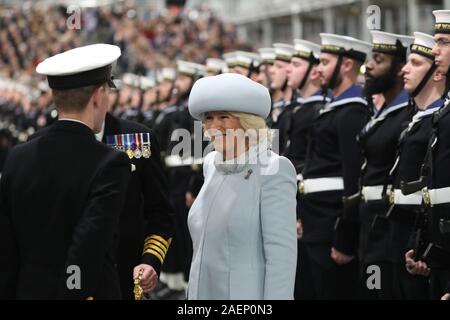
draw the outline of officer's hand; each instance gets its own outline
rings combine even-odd
[[[342,265],[348,264],[350,262],[354,259],[354,256],[350,256],[340,252],[333,247],[332,246],[331,253],[331,257],[337,264]]]
[[[410,274],[415,275],[429,276],[430,270],[425,262],[421,261],[416,261],[414,260],[415,254],[414,250],[410,250],[405,254],[406,268],[407,270]]]
[[[191,192],[186,192],[185,197],[185,202],[187,207],[190,208],[195,200],[195,198]]]
[[[303,235],[303,229],[301,220],[299,220],[301,219],[297,220],[297,225],[296,223],[297,231],[297,239],[301,239]]]
[[[137,265],[134,269],[133,275],[134,279],[138,277],[139,273],[140,270],[144,270],[143,271],[141,279],[141,286],[144,292],[144,293],[148,293],[154,290],[156,287],[158,283],[158,277],[156,272],[152,266],[146,264]]]
[[[446,293],[441,299],[442,300],[450,300],[450,293]]]

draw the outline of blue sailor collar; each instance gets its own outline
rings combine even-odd
[[[437,108],[441,108],[439,107],[443,106],[444,102],[445,102],[444,99],[441,98],[437,100],[432,103],[428,106],[427,107],[425,110],[429,110]]]
[[[328,90],[327,95],[324,99],[324,97],[322,91],[323,90],[319,90],[312,95],[306,98],[300,97],[297,98],[297,103],[302,104],[304,104],[314,102],[318,102],[325,101],[325,103],[329,103],[332,99],[332,94],[331,90]]]
[[[355,98],[361,98],[364,96],[363,89],[361,86],[354,84],[349,88],[338,96],[336,96],[332,102],[333,103],[335,103],[343,100]],[[367,104],[367,103],[368,102],[364,103]]]
[[[385,119],[387,115],[399,109],[406,108],[409,104],[409,94],[404,90],[402,90],[388,105],[379,112],[376,113],[375,118],[380,118]]]
[[[413,117],[411,121],[408,125],[407,131],[410,131],[414,126],[416,124],[420,122],[425,118],[429,117],[430,116],[436,112],[439,111],[440,107],[443,105],[444,101],[443,99],[439,99],[428,105],[426,109],[418,111]]]
[[[281,108],[285,106],[285,100],[283,97],[282,99],[278,101],[273,104],[273,108]]]
[[[363,98],[364,94],[363,93],[363,88],[357,85],[353,85],[345,91],[340,95],[336,97],[321,110],[319,114],[323,114],[331,111],[340,106],[351,103],[358,103],[367,106],[367,102],[365,98]]]
[[[409,104],[409,95],[406,91],[402,90],[386,107],[382,109],[373,116],[371,120],[367,123],[362,132],[366,132],[370,130],[374,125],[386,119],[389,114],[397,110],[407,107]]]

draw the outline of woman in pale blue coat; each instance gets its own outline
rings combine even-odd
[[[224,74],[219,76],[204,78],[196,82],[190,95],[189,110],[193,118],[202,119],[206,134],[210,137],[215,149],[205,157],[203,169],[205,182],[189,213],[188,222],[194,249],[188,288],[188,299],[252,299],[293,299],[297,255],[296,218],[296,171],[289,160],[274,153],[269,149],[270,131],[266,126],[264,120],[270,112],[270,96],[266,88],[248,78],[235,74]]]

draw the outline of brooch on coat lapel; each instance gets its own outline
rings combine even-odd
[[[150,133],[132,133],[128,134],[124,134],[112,135],[106,137],[107,146],[108,145],[118,150],[126,153],[130,159],[134,158],[139,159],[142,157],[149,159],[151,155],[151,150]]]

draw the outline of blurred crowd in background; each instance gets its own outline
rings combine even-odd
[[[94,8],[80,8],[72,12],[65,6],[26,2],[21,6],[17,5],[9,6],[0,4],[0,173],[6,152],[11,146],[26,140],[28,136],[40,128],[46,126],[57,117],[46,80],[36,74],[35,69],[38,63],[50,56],[78,46],[101,42],[118,45],[123,53],[114,70],[115,78],[124,78],[128,84],[112,96],[112,107],[117,115],[130,107],[144,104],[149,108],[158,104],[158,91],[155,87],[163,77],[159,76],[164,68],[175,67],[178,59],[204,64],[207,58],[221,57],[224,52],[239,49],[250,49],[247,45],[238,41],[234,27],[224,23],[217,18],[206,7],[188,11],[178,7],[169,8],[163,12],[152,11],[151,6],[141,8],[121,2],[116,4]],[[134,120],[143,121],[138,115]],[[79,17],[73,16],[81,12]]]

